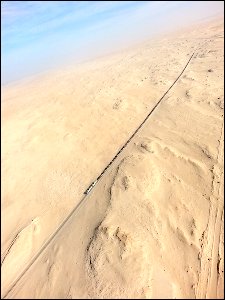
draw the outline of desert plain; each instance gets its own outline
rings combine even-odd
[[[124,298],[215,298],[222,299],[224,295],[224,139],[224,40],[223,19],[207,22],[150,40],[140,45],[91,61],[49,72],[35,77],[2,87],[2,193],[1,250],[2,298],[10,299],[85,298],[93,299]],[[89,192],[84,193],[97,178],[97,182]]]

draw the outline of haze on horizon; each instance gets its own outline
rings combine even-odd
[[[97,57],[143,41],[160,33],[180,28],[205,19],[224,14],[223,1],[1,1],[2,27],[2,85],[42,72],[68,64],[79,62]]]

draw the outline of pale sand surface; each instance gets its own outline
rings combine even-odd
[[[141,46],[74,67],[38,77],[29,81],[3,88],[2,117],[2,238],[1,242],[2,280],[2,297],[11,298],[203,298],[223,298],[224,293],[223,276],[224,257],[223,196],[223,107],[224,100],[223,83],[223,23],[215,22],[148,42]],[[194,51],[193,57],[183,74],[135,136],[107,170],[90,193],[19,281],[15,281],[76,205],[83,199],[85,190],[98,176],[140,124],[149,112],[180,74]]]

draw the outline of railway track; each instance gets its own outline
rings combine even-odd
[[[11,284],[9,288],[2,298],[3,299],[5,299],[15,286],[31,267],[35,262],[41,254],[47,247],[67,222],[76,212],[81,206],[81,205],[87,197],[88,195],[93,189],[107,170],[112,164],[116,159],[118,156],[131,141],[139,130],[140,130],[151,115],[156,109],[183,74],[193,58],[196,52],[197,51],[194,51],[183,68],[178,76],[175,80],[153,107],[142,122],[119,150],[116,154],[112,159],[102,171],[95,181],[93,181],[85,191],[84,194],[83,198],[81,200],[74,208],[71,212],[56,230],[49,238],[44,244],[38,252],[31,260],[20,274]]]

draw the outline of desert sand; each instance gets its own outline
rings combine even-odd
[[[224,211],[223,186],[224,116],[223,67],[224,51],[223,20],[217,20],[156,39],[124,51],[75,66],[55,71],[3,87],[2,92],[2,231],[1,248],[2,298],[178,298],[224,298]],[[87,195],[83,194],[106,167],[104,173]],[[144,119],[159,101],[158,105],[143,124]],[[121,148],[120,153],[113,159]]]

